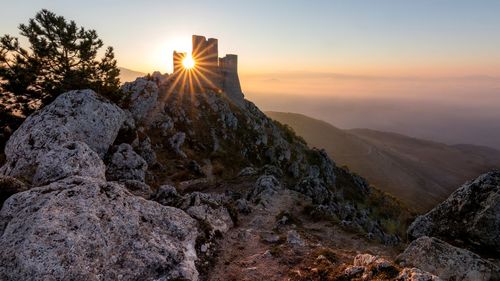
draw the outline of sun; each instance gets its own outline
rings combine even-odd
[[[195,66],[195,62],[192,56],[191,55],[187,55],[182,61],[183,66],[187,69],[191,69]]]

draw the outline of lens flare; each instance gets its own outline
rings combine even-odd
[[[185,69],[191,69],[195,66],[195,62],[192,56],[191,55],[187,55],[183,60],[182,63]]]

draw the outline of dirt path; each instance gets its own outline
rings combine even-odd
[[[321,255],[327,256],[337,264],[350,263],[358,253],[367,253],[376,254],[393,258],[396,253],[395,249],[368,241],[361,236],[347,232],[339,227],[329,222],[311,222],[303,213],[304,206],[310,204],[309,199],[291,190],[280,190],[277,194],[254,206],[252,212],[248,215],[241,215],[237,226],[226,233],[220,243],[220,252],[216,262],[206,279],[211,281],[252,280],[268,281],[275,280],[304,280],[313,268],[314,261]]]

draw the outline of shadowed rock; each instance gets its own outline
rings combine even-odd
[[[500,268],[492,263],[467,250],[455,247],[447,243],[436,238],[423,236],[412,242],[397,259],[402,266],[413,266],[437,275],[445,280],[483,281],[492,280],[499,280],[500,276]]]
[[[134,151],[132,147],[128,144],[123,143],[118,146],[112,156],[108,165],[106,172],[106,176],[108,180],[114,180],[118,181],[123,180],[134,180],[144,182],[145,180],[145,173],[148,167],[146,161]]]
[[[418,217],[411,225],[408,231],[408,235],[411,240],[422,236],[432,236],[440,238],[450,243],[455,244],[460,246],[464,245],[482,252],[493,252],[500,253],[500,171],[495,171],[482,175],[473,181],[465,184],[450,195],[450,197],[426,214]]]

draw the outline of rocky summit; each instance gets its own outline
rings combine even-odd
[[[155,73],[121,86],[124,98],[116,105],[90,90],[76,90],[62,94],[51,103],[27,118],[9,140],[5,149],[6,162],[0,170],[0,266],[0,280],[343,280],[498,280],[500,223],[498,197],[500,177],[498,171],[486,174],[463,186],[429,213],[417,218],[405,233],[414,216],[398,201],[373,187],[362,177],[336,165],[323,150],[310,147],[287,126],[271,120],[252,103],[225,92],[208,89],[196,92],[173,91],[171,76]]]

